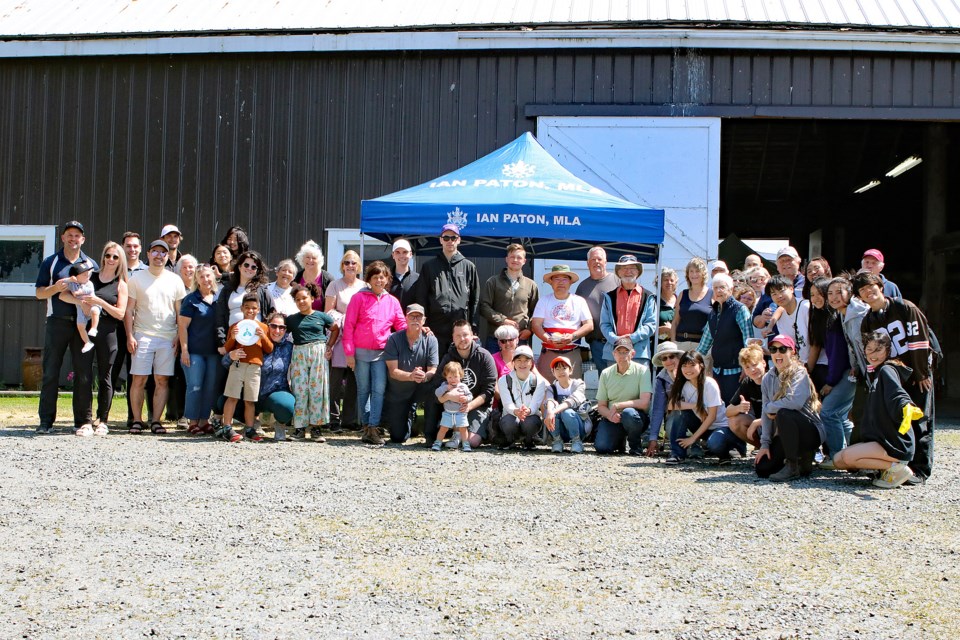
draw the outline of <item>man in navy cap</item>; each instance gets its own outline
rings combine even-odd
[[[461,239],[459,227],[453,224],[448,224],[441,227],[440,238],[443,253],[424,264],[416,286],[415,302],[424,308],[426,317],[430,319],[430,329],[437,338],[440,357],[444,356],[452,343],[453,324],[458,320],[466,319],[475,327],[479,298],[480,284],[476,266],[458,251]]]
[[[43,377],[40,397],[38,434],[51,433],[56,417],[59,378],[66,350],[70,348],[74,370],[74,386],[73,405],[75,430],[92,421],[92,353],[82,354],[83,341],[76,329],[76,306],[60,299],[60,293],[69,290],[71,266],[87,261],[97,269],[99,265],[80,250],[85,240],[85,229],[78,220],[65,223],[61,237],[62,245],[61,250],[45,259],[41,264],[36,283],[36,299],[47,301],[43,360]]]

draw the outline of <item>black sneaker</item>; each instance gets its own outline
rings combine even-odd
[[[342,427],[339,423],[332,423],[324,426],[331,434],[339,434],[343,433],[344,429]]]
[[[36,429],[35,433],[39,435],[49,435],[52,431],[52,426],[47,424],[41,424]]]

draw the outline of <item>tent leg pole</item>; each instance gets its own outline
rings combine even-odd
[[[663,244],[658,245],[655,279],[657,284],[655,288],[656,298],[656,304],[657,326],[659,326],[659,318],[661,303],[661,294],[662,288],[659,279],[662,275],[661,268],[662,254]],[[659,345],[659,331],[655,331],[654,343],[653,347],[654,351],[651,355],[651,360],[656,351]]]

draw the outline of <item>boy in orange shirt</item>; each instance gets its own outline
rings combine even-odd
[[[227,353],[237,350],[239,356],[230,367],[224,393],[226,399],[223,412],[223,426],[215,433],[215,437],[221,437],[231,442],[239,441],[241,437],[233,431],[232,422],[237,403],[242,394],[244,401],[244,423],[246,427],[245,436],[256,442],[263,440],[254,427],[255,415],[255,405],[259,396],[261,368],[264,354],[272,353],[274,346],[268,335],[267,326],[256,320],[259,310],[259,296],[255,293],[246,293],[242,300],[243,320],[231,326],[224,347]],[[257,342],[249,346],[240,345],[236,339],[239,324],[244,320],[253,320],[257,325],[256,334],[259,338]]]

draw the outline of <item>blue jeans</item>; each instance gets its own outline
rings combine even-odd
[[[838,384],[832,388],[831,392],[822,399],[821,410],[820,414],[826,437],[826,444],[832,456],[842,450],[849,442],[853,424],[847,417],[852,407],[857,384],[850,381],[845,372]]]
[[[591,355],[591,359],[597,370],[598,374],[604,370],[605,366],[603,358],[603,353],[606,341],[601,339],[599,340],[589,340],[588,343],[590,347]]]
[[[379,427],[387,381],[387,372],[386,361],[382,359],[378,361],[367,362],[357,359],[354,371],[356,377],[358,406],[362,425]]]
[[[207,420],[216,403],[217,398],[221,391],[218,387],[217,381],[218,371],[221,367],[219,354],[207,355],[200,355],[190,354],[190,366],[183,368],[186,386],[184,417],[191,421],[200,420]]]
[[[735,435],[728,427],[719,427],[708,432],[707,445],[707,449],[711,454],[723,459],[729,458],[729,452],[732,448],[738,450],[742,455],[746,453],[746,443]]]
[[[645,444],[643,440],[649,421],[647,414],[633,408],[627,408],[621,414],[621,421],[618,425],[605,419],[601,419],[598,426],[594,446],[596,453],[608,453],[623,452],[625,447],[625,440],[629,447],[630,453],[634,455],[641,455],[645,450]]]
[[[679,439],[687,437],[688,433],[692,435],[699,427],[702,421],[692,410],[684,410],[677,413],[671,424],[669,436],[670,444],[671,456],[680,459],[685,459],[688,451],[678,444]]]
[[[578,437],[582,440],[586,435],[586,431],[584,421],[577,412],[572,409],[568,408],[556,415],[555,428],[554,435],[559,435],[564,442],[569,442],[573,437]]]

